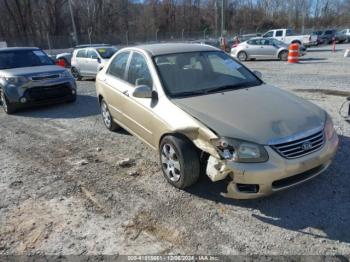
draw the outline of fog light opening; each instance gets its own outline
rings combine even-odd
[[[26,103],[27,101],[28,100],[24,97],[23,96],[20,100],[21,103]]]
[[[74,96],[76,93],[76,92],[73,88],[72,93]]]
[[[259,191],[259,185],[255,184],[237,184],[237,188],[240,192],[247,193],[258,193]]]

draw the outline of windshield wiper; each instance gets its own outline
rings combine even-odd
[[[207,94],[206,90],[199,90],[195,91],[189,91],[176,94],[173,95],[173,97],[184,97],[189,96],[200,95]]]
[[[256,85],[253,83],[243,83],[241,84],[231,85],[227,85],[216,87],[209,89],[203,90],[207,93],[213,93],[222,91],[233,90],[249,87],[254,86]]]

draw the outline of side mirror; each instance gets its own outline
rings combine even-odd
[[[140,86],[136,86],[134,91],[133,92],[133,96],[139,98],[152,98],[152,91],[151,87],[150,87],[146,85],[138,85]]]
[[[96,59],[99,64],[101,64],[101,60],[98,56]]]
[[[262,78],[262,73],[260,71],[254,70],[253,72],[258,78]]]

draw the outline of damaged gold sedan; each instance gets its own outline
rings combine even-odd
[[[285,91],[265,84],[259,77],[259,73],[251,71],[228,55],[213,47],[194,44],[156,44],[121,49],[97,76],[96,88],[104,123],[108,129],[113,130],[121,127],[138,137],[158,152],[163,173],[168,182],[178,188],[186,188],[198,181],[203,165],[212,182],[229,178],[228,187],[223,196],[240,199],[249,199],[267,195],[290,187],[311,179],[326,170],[335,154],[338,146],[338,138],[331,119],[326,112],[313,104]]]

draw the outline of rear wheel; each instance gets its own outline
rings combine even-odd
[[[240,51],[237,56],[240,61],[246,61],[248,58],[247,54],[245,53],[247,52],[241,51]]]
[[[167,136],[162,139],[159,151],[161,164],[163,173],[168,182],[175,187],[182,189],[190,186],[197,182],[200,174],[200,161],[198,152],[194,145],[188,140],[180,136]]]
[[[287,61],[288,59],[288,51],[282,51],[281,53],[280,51],[279,58],[282,62],[283,61]]]
[[[10,103],[6,97],[5,93],[4,93],[1,88],[0,91],[0,99],[3,109],[6,112],[4,113],[10,114],[14,113],[16,111],[16,107],[12,104]]]
[[[119,127],[113,120],[112,115],[111,115],[106,102],[102,99],[101,102],[101,112],[103,121],[108,130],[113,131],[117,130]]]
[[[78,69],[73,67],[71,70],[71,72],[72,74],[75,79],[75,80],[80,81],[82,78],[78,70]]]

